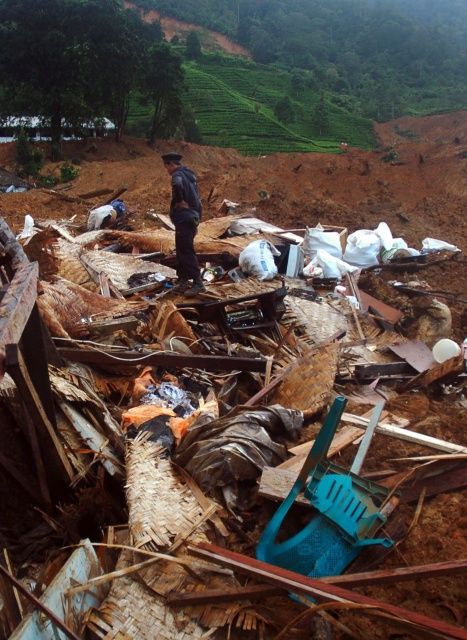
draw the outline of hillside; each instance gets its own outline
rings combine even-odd
[[[249,50],[256,62],[281,64],[311,71],[320,89],[359,99],[352,107],[356,112],[379,121],[385,121],[406,114],[421,115],[466,107],[467,90],[465,39],[467,35],[467,4],[462,0],[445,0],[441,2],[426,0],[354,0],[334,0],[331,4],[325,0],[240,0],[234,3],[228,0],[132,0],[147,11],[156,10],[162,15],[223,33]]]
[[[337,152],[341,141],[367,149],[375,146],[372,121],[352,114],[332,102],[333,96],[329,94],[325,101],[327,115],[329,121],[325,131],[320,131],[315,111],[321,95],[304,82],[294,96],[292,90],[293,74],[270,66],[256,64],[231,57],[205,54],[200,62],[184,63],[187,92],[185,101],[192,109],[204,142],[211,145],[236,148],[246,155],[258,155],[282,151],[295,152],[317,151],[324,152]],[[135,98],[132,103],[128,124],[128,132],[142,134],[149,117],[149,110]],[[274,113],[275,104],[285,96],[290,96],[295,114],[295,121],[285,124],[279,121]]]
[[[251,58],[251,54],[245,47],[231,39],[226,34],[189,22],[180,20],[176,18],[166,15],[162,15],[159,11],[155,10],[139,8],[140,15],[143,20],[150,23],[159,22],[164,32],[165,38],[169,41],[176,37],[182,40],[186,39],[187,34],[191,31],[197,31],[200,37],[203,48],[209,51],[220,51],[228,54]],[[130,2],[124,1],[124,7],[132,9],[137,8],[135,4]]]

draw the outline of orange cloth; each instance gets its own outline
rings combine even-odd
[[[138,427],[145,422],[161,415],[166,415],[175,418],[176,414],[170,409],[149,404],[147,405],[142,405],[129,409],[122,414],[122,427],[125,433],[131,425]]]

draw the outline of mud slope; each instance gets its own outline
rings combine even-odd
[[[455,243],[467,250],[465,213],[467,209],[467,158],[463,157],[467,144],[420,142],[404,142],[396,145],[401,164],[392,165],[381,160],[384,153],[355,150],[339,155],[303,154],[278,154],[257,158],[246,158],[233,150],[194,145],[182,142],[161,142],[156,150],[150,149],[143,140],[127,138],[121,145],[109,139],[69,144],[65,149],[66,157],[79,162],[80,174],[66,194],[77,195],[104,187],[116,188],[122,184],[129,186],[125,198],[133,213],[133,224],[138,227],[152,224],[143,216],[150,209],[167,213],[169,183],[158,153],[177,148],[184,154],[184,161],[198,172],[207,216],[215,215],[224,197],[255,208],[265,220],[280,222],[283,227],[312,225],[318,222],[347,226],[350,230],[373,227],[381,220],[387,221],[394,233],[403,236],[416,247],[425,236],[439,237]],[[12,216],[14,225],[19,225],[27,211],[38,217],[68,217],[76,213],[84,220],[87,213],[87,205],[66,203],[41,192],[1,196],[0,207],[5,214]],[[0,165],[14,166],[14,150],[12,145],[0,145]],[[58,172],[58,165],[48,164],[44,172]],[[456,115],[467,127],[467,111]],[[432,119],[439,132],[439,116]],[[423,127],[428,130],[429,119],[423,118]],[[446,139],[452,135],[452,130],[446,128]],[[392,125],[382,125],[388,130]]]
[[[251,58],[251,54],[246,48],[235,42],[223,34],[215,31],[210,30],[199,25],[182,21],[172,17],[162,15],[159,11],[154,10],[146,11],[140,10],[142,18],[147,22],[152,23],[160,21],[166,40],[170,41],[175,35],[184,40],[189,32],[196,31],[202,33],[202,43],[205,48],[209,50],[220,50],[228,54],[242,56],[247,58]],[[124,2],[125,7],[137,9],[131,2]]]

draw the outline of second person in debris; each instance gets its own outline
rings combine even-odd
[[[162,155],[165,168],[171,177],[172,193],[170,208],[170,217],[175,227],[175,240],[177,263],[177,273],[178,279],[176,290],[183,293],[188,297],[197,295],[205,290],[197,257],[194,248],[194,241],[202,213],[202,207],[195,173],[186,167],[181,165],[182,155],[175,153],[170,153]]]

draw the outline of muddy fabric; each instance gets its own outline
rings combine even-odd
[[[303,423],[303,415],[300,411],[282,408],[279,404],[268,407],[251,408],[239,406],[222,418],[211,420],[204,414],[191,426],[176,453],[175,460],[179,465],[184,467],[201,487],[208,493],[218,487],[226,487],[240,481],[255,481],[265,466],[276,466],[287,458],[287,447],[280,441],[296,439]]]

